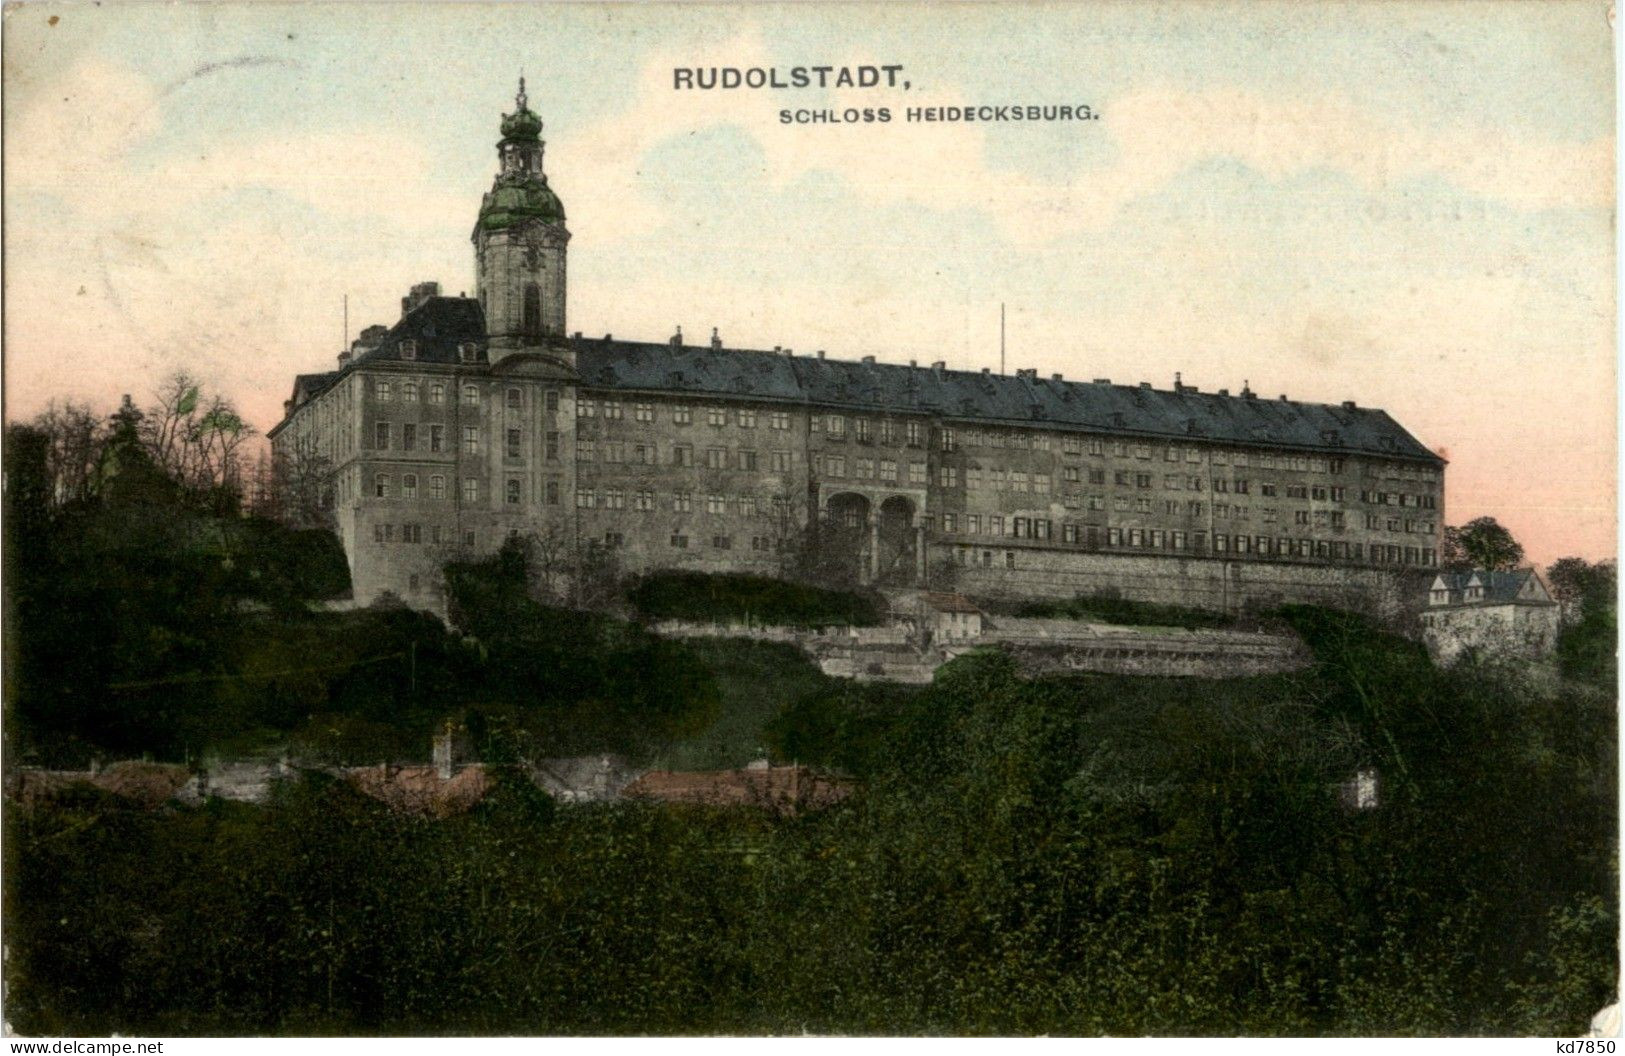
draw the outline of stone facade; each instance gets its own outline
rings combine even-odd
[[[565,212],[541,172],[540,122],[521,99],[502,124],[501,168],[474,230],[478,296],[442,297],[434,283],[414,287],[395,326],[369,328],[330,372],[299,377],[272,439],[279,462],[315,473],[349,557],[358,602],[389,592],[425,609],[443,607],[441,568],[448,559],[492,553],[511,535],[533,539],[546,575],[568,579],[593,557],[627,573],[660,568],[780,573],[816,544],[860,581],[998,595],[1049,596],[1100,593],[1226,610],[1295,599],[1391,611],[1408,575],[1437,564],[1444,463],[1382,411],[1237,394],[1046,378],[831,358],[725,347],[715,330],[706,344],[565,337]]]

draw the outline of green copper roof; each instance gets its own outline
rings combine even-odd
[[[564,206],[548,186],[545,176],[531,176],[511,182],[503,178],[484,196],[477,225],[486,230],[499,230],[532,218],[553,222],[563,222],[565,218]]]

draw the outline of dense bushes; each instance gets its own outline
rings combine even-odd
[[[744,574],[712,574],[692,572],[654,572],[635,583],[628,596],[638,614],[647,619],[672,619],[728,623],[749,620],[757,624],[805,627],[842,624],[866,626],[879,623],[885,612],[884,600],[872,594],[826,589],[789,581]]]
[[[8,812],[8,1016],[20,1032],[189,1034],[214,1032],[645,1033],[1575,1034],[1615,992],[1614,712],[1606,694],[1511,681],[1503,671],[1438,672],[1358,619],[1295,609],[1319,662],[1302,676],[1204,683],[1100,676],[1027,682],[996,652],[969,655],[915,693],[851,686],[787,717],[780,739],[866,775],[857,797],[823,813],[775,822],[751,811],[560,806],[510,788],[469,816],[434,823],[391,815],[340,786],[301,785],[267,810],[219,806],[164,815],[127,812],[99,798],[34,813]],[[1381,808],[1353,813],[1340,806],[1336,784],[1363,765],[1381,772]]]

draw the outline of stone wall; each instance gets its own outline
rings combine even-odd
[[[1116,596],[1137,601],[1184,606],[1228,613],[1270,608],[1288,602],[1315,603],[1394,619],[1419,605],[1420,589],[1406,586],[1416,573],[1369,567],[1225,560],[1205,557],[1144,556],[1028,548],[1013,551],[1010,563],[957,568],[955,590],[982,597],[1017,599],[1036,598],[1067,599],[1079,596]],[[951,547],[933,547],[933,567],[940,567],[950,560]]]

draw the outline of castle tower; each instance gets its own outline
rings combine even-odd
[[[565,339],[566,247],[569,237],[562,203],[549,187],[543,168],[542,120],[528,109],[524,80],[520,78],[515,112],[502,117],[498,150],[501,168],[490,191],[484,197],[472,237],[475,249],[478,296],[485,313],[490,362],[495,363],[522,350],[568,361],[568,345]]]

